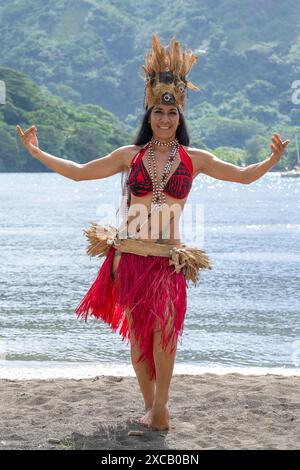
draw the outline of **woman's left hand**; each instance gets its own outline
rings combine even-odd
[[[283,154],[285,149],[289,143],[291,141],[287,140],[283,142],[282,142],[279,134],[273,134],[272,139],[273,143],[270,146],[272,150],[272,152],[270,156],[270,158],[273,163],[277,163],[280,159],[282,154]]]

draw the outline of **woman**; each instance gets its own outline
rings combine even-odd
[[[143,67],[146,75],[145,103],[146,111],[134,144],[121,147],[104,157],[82,164],[52,156],[39,149],[35,125],[25,132],[17,125],[18,133],[24,145],[32,155],[52,170],[75,181],[100,179],[122,172],[128,176],[125,187],[128,191],[128,213],[126,217],[127,233],[131,233],[133,225],[135,237],[140,233],[139,242],[146,242],[147,249],[153,249],[154,245],[173,247],[181,246],[178,214],[169,211],[168,230],[154,214],[153,209],[161,209],[176,206],[182,212],[192,186],[193,179],[200,173],[222,180],[248,184],[263,176],[278,161],[289,141],[282,142],[278,134],[273,134],[271,147],[272,153],[266,160],[243,168],[224,162],[209,152],[189,147],[189,138],[183,113],[186,88],[198,89],[185,79],[196,58],[189,50],[183,54],[177,41],[171,40],[170,52],[160,45],[159,37],[152,36],[152,51]],[[169,391],[175,359],[178,336],[182,334],[186,307],[186,266],[175,270],[166,256],[141,256],[133,251],[125,252],[112,245],[106,253],[106,257],[93,284],[76,310],[77,314],[87,319],[88,313],[108,323],[114,331],[120,326],[120,335],[131,340],[131,358],[143,397],[146,414],[137,422],[155,430],[170,430],[170,420],[168,407]],[[146,220],[136,220],[136,207],[142,208],[141,212],[147,214]]]

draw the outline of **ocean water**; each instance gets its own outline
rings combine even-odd
[[[183,240],[189,243],[191,234],[196,234],[195,244],[200,245],[209,255],[214,269],[202,271],[200,285],[189,284],[188,303],[183,335],[178,344],[174,373],[230,372],[257,373],[300,374],[300,179],[281,178],[279,173],[267,173],[263,178],[249,185],[221,181],[198,174],[186,205],[197,209],[200,216],[186,221]],[[0,181],[0,378],[85,377],[96,375],[135,375],[130,360],[130,344],[122,342],[120,334],[111,332],[107,324],[91,319],[86,323],[77,319],[74,310],[92,283],[102,262],[100,258],[89,258],[86,254],[86,240],[82,231],[93,221],[99,222],[105,208],[108,216],[100,221],[115,223],[114,210],[120,201],[120,174],[103,180],[75,182],[53,173],[1,173]]]

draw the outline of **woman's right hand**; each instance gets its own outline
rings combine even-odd
[[[20,126],[18,124],[16,127],[22,143],[27,150],[28,150],[31,155],[35,156],[36,153],[39,149],[39,145],[36,132],[37,132],[37,128],[35,126],[31,126],[30,128],[23,132]]]

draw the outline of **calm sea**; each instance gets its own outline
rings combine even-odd
[[[226,372],[300,374],[300,178],[281,178],[279,174],[269,173],[250,185],[219,181],[200,174],[195,181],[187,203],[192,207],[199,207],[202,212],[203,234],[202,247],[210,256],[214,269],[202,271],[200,284],[188,288],[188,306],[182,340],[178,343],[174,373]],[[135,375],[130,360],[130,345],[122,342],[119,334],[111,332],[108,325],[91,319],[86,323],[77,319],[74,310],[95,278],[102,260],[86,256],[86,240],[82,231],[93,221],[99,221],[105,203],[118,205],[120,192],[120,175],[97,181],[74,182],[54,173],[1,173],[0,178],[0,378],[85,377],[104,374]],[[111,223],[115,221],[113,211],[108,209]]]

